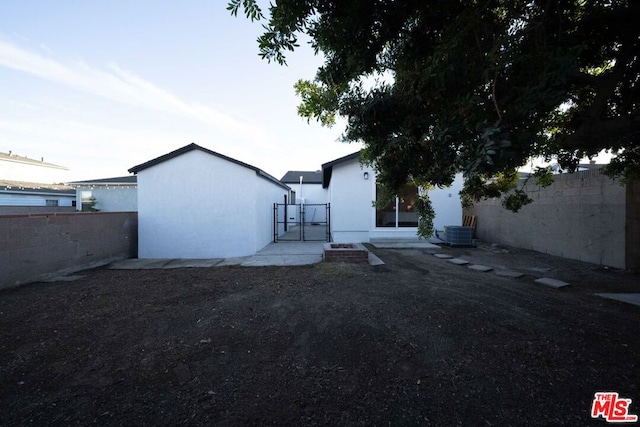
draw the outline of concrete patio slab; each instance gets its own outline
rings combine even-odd
[[[165,264],[162,268],[166,269],[181,268],[202,268],[211,267],[215,266],[225,260],[221,258],[215,258],[213,259],[176,259],[172,260]]]
[[[381,260],[381,259],[371,252],[369,252],[369,256],[368,261],[369,261],[369,265],[376,266],[385,265],[385,262]]]
[[[129,270],[158,269],[161,269],[167,264],[173,260],[169,259],[142,259],[135,258],[131,259],[127,259],[113,262],[108,267],[108,269]]]
[[[640,306],[640,293],[596,293],[597,296],[604,298],[611,299],[631,304],[638,306]]]
[[[115,262],[109,265],[109,269],[128,269],[132,270],[149,269],[201,268],[236,265],[245,266],[267,266],[308,265],[317,263],[322,260],[322,246],[324,242],[281,242],[279,243],[271,243],[254,255],[241,257],[202,259],[129,259]]]
[[[229,266],[236,265],[248,267],[259,266],[295,266],[316,264],[322,261],[322,252],[323,242],[280,242],[269,244],[253,256],[206,259],[129,259],[114,262],[107,268],[129,270],[191,268],[203,268]],[[368,259],[370,265],[385,265],[383,261],[374,254],[369,251]]]
[[[469,261],[459,258],[451,258],[453,259],[448,259],[448,263],[449,262],[456,265],[465,265],[469,264]]]
[[[271,266],[296,266],[316,264],[322,261],[322,255],[304,254],[297,255],[258,255],[252,256],[238,265],[246,267]]]
[[[482,265],[479,265],[475,264],[477,265],[472,265],[468,266],[469,269],[480,272],[488,272],[493,270],[493,268],[491,267],[486,266]]]
[[[554,288],[558,289],[564,287],[569,286],[569,283],[562,281],[554,279],[548,278],[542,278],[534,280],[535,283],[540,284]]]
[[[426,242],[374,242],[370,243],[376,248],[387,249],[440,249],[440,247],[434,244]]]
[[[315,242],[285,242],[271,243],[259,251],[253,256],[274,255],[311,255],[322,254],[322,249],[325,242],[319,241]]]

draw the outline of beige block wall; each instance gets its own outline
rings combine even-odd
[[[516,213],[508,211],[502,207],[500,199],[491,199],[480,202],[466,212],[478,216],[476,237],[484,241],[498,243],[588,262],[621,268],[626,268],[626,188],[598,171],[586,171],[572,174],[557,175],[554,184],[546,188],[535,185],[533,181],[525,186],[525,190],[534,201]]]

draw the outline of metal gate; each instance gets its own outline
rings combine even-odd
[[[286,241],[330,241],[330,204],[282,204],[274,203],[273,208],[274,212],[273,217],[273,242]]]

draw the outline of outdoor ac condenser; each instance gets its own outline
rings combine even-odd
[[[473,246],[473,227],[457,226],[446,226],[444,240],[447,245],[456,246]]]

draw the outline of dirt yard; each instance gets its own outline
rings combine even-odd
[[[456,266],[420,250],[374,250],[388,264],[378,267],[330,264],[301,267],[180,269],[135,271],[99,269],[82,273],[85,277],[77,281],[32,285],[0,293],[0,425],[306,425],[607,425],[589,417],[595,391],[616,391],[633,400],[630,413],[640,414],[640,307],[595,297],[592,292],[640,292],[639,276],[517,250],[483,247],[476,249],[445,249],[452,254],[498,268],[514,268],[527,274],[519,279],[509,279]],[[532,279],[544,276],[570,281],[572,286],[558,290],[534,284]]]

